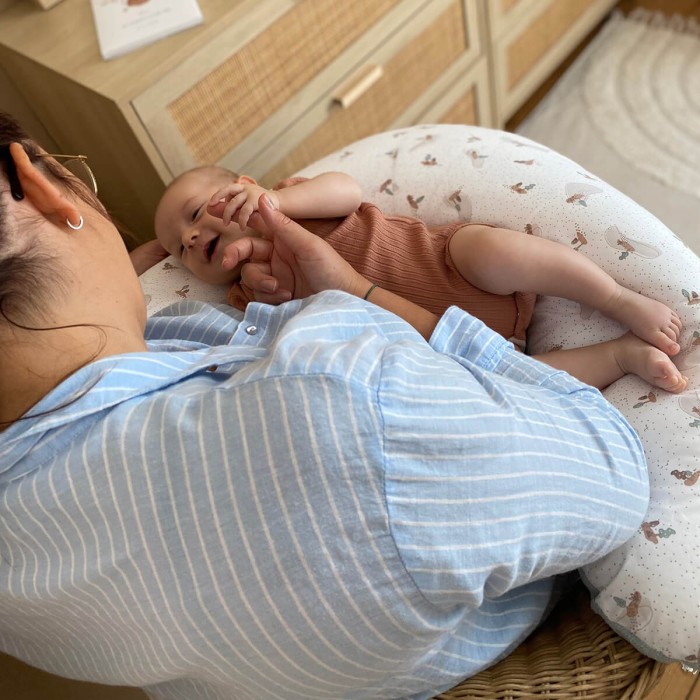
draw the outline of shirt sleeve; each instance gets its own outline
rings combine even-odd
[[[484,370],[497,372],[518,382],[535,386],[546,386],[568,392],[580,390],[589,390],[598,394],[598,390],[576,379],[564,371],[555,369],[515,349],[512,343],[490,329],[483,322],[454,305],[446,311],[439,321],[430,340],[430,345],[437,351],[448,355],[463,363],[476,366]]]
[[[595,389],[514,350],[510,344],[474,318],[453,307],[440,320],[429,343],[438,354],[428,352],[416,362],[389,347],[385,358],[380,399],[385,429],[386,493],[393,533],[405,565],[426,597],[436,603],[480,608],[484,600],[504,596],[523,586],[580,567],[607,554],[630,538],[642,522],[648,502],[648,482],[645,459],[639,439],[620,413]]]

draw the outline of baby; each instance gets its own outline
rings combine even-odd
[[[360,186],[350,175],[330,171],[310,179],[292,178],[267,191],[252,178],[210,165],[184,172],[169,185],[156,209],[155,230],[160,250],[155,255],[172,254],[197,276],[210,283],[232,285],[228,301],[241,309],[254,295],[240,280],[241,263],[235,265],[227,255],[227,245],[242,237],[260,235],[247,225],[264,192],[277,208],[329,242],[355,269],[372,282],[439,314],[452,304],[462,307],[514,342],[523,344],[536,294],[564,297],[597,310],[627,326],[632,331],[615,340],[591,346],[589,354],[578,352],[573,366],[563,350],[541,354],[538,359],[565,370],[586,382],[602,389],[624,373],[634,373],[654,385],[672,392],[681,392],[688,383],[670,359],[679,352],[680,320],[675,312],[663,304],[621,286],[587,257],[558,243],[516,231],[480,224],[459,222],[429,230],[419,219],[383,215],[376,206],[362,202]]]

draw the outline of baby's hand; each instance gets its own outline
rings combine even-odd
[[[262,194],[267,194],[276,206],[278,206],[277,194],[254,183],[247,183],[240,182],[227,185],[214,193],[208,204],[209,213],[220,218],[227,225],[234,219],[242,231],[246,230],[249,219],[253,212],[258,211],[258,202]]]

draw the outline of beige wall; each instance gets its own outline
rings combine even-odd
[[[56,152],[57,148],[54,141],[34,113],[26,101],[0,65],[0,109],[13,115],[30,135],[40,142],[45,149]],[[2,0],[0,0],[0,9],[2,9]]]

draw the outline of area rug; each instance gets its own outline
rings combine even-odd
[[[517,129],[518,133],[540,142],[575,160],[593,174],[609,182],[657,216],[696,253],[700,254],[700,25],[695,20],[638,10],[626,17],[616,12],[538,106]]]

